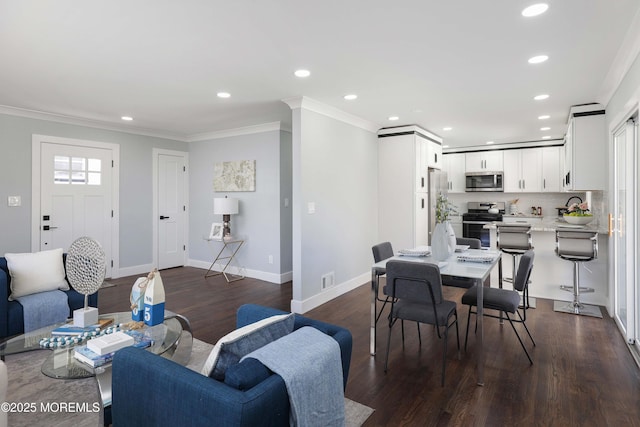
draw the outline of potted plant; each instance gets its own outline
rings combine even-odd
[[[580,203],[574,203],[567,208],[567,212],[563,214],[563,217],[566,222],[573,224],[582,225],[590,223],[593,219],[593,215],[590,211],[587,202]]]

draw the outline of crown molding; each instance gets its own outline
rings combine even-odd
[[[125,126],[120,126],[97,120],[81,118],[52,113],[13,107],[4,105],[0,105],[0,114],[4,114],[9,115],[53,122],[88,127],[105,130],[114,131],[173,140],[183,142],[187,142],[184,135],[177,134],[169,132],[162,132],[155,130]]]
[[[334,107],[320,102],[304,96],[296,97],[282,99],[292,110],[297,109],[304,109],[312,111],[346,123],[370,132],[376,133],[381,127],[377,124],[345,112]]]
[[[185,138],[189,142],[197,142],[209,140],[245,135],[275,131],[287,131],[280,121],[266,123],[219,131],[214,131],[190,135]]]
[[[640,53],[640,8],[632,20],[626,35],[611,65],[603,83],[599,94],[597,98],[598,102],[606,106],[609,102],[629,70]]]

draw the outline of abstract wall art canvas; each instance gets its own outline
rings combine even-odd
[[[214,168],[214,180],[213,184],[215,192],[240,192],[255,191],[255,172],[256,160],[245,160],[243,161],[231,161],[215,163]]]

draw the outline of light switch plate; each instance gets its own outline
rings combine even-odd
[[[21,196],[8,196],[8,206],[11,207],[17,207],[21,206]]]
[[[316,207],[315,202],[308,202],[308,214],[314,214],[316,210]]]

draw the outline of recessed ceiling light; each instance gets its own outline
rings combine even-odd
[[[547,135],[548,136],[543,136],[542,139],[545,140],[552,138],[551,137]]]
[[[294,75],[297,77],[304,78],[310,76],[310,71],[305,69],[299,69],[294,72]]]
[[[132,121],[133,119],[132,117],[128,116],[123,116],[122,115],[121,120],[126,121]]]
[[[550,118],[550,116],[548,115],[542,115],[537,118],[540,120],[545,120]]]
[[[551,129],[550,127],[541,127],[540,130],[543,131],[547,131]]]
[[[537,56],[532,57],[527,61],[531,64],[536,64],[544,62],[548,60],[548,56],[546,55],[539,55]]]
[[[549,7],[547,4],[543,3],[537,3],[539,4],[534,4],[526,8],[521,12],[523,16],[528,17],[532,17],[537,16],[547,11],[548,7]]]
[[[354,100],[358,98],[359,97],[355,94],[348,94],[344,96],[344,99],[347,100]]]
[[[549,98],[549,95],[547,94],[541,94],[534,97],[534,100],[541,101],[539,100],[544,100]]]
[[[486,143],[487,145],[491,145],[494,144],[494,141],[487,141]]]
[[[451,131],[452,129],[452,127],[445,127],[444,126],[443,131]]]
[[[448,148],[451,146],[447,145],[443,145],[442,148]]]
[[[230,93],[226,92],[218,92],[217,95],[217,97],[222,98],[229,98],[231,96]]]
[[[388,117],[388,120],[392,121],[396,121],[400,119],[399,118],[398,116],[392,116]]]

